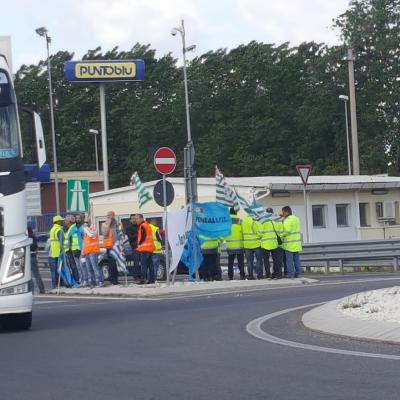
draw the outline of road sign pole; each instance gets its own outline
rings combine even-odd
[[[308,202],[306,190],[306,185],[303,185],[304,202],[305,216],[306,239],[306,243],[309,243],[309,236],[308,217]]]
[[[101,128],[102,152],[103,175],[104,183],[104,190],[109,190],[108,164],[107,138],[106,123],[106,117],[105,94],[105,88],[104,84],[99,84],[100,94],[100,106]]]
[[[166,179],[166,175],[164,174],[162,175],[163,183],[163,191],[164,213],[164,217],[165,247],[165,254],[166,274],[167,284],[169,287],[170,283],[170,272],[169,251],[168,235],[167,220],[167,198]]]

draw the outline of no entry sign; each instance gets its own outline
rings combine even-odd
[[[161,174],[166,175],[171,174],[175,170],[176,166],[176,156],[173,150],[167,147],[161,147],[155,152],[154,157],[154,165],[156,170]]]

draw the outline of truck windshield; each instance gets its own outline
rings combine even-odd
[[[19,145],[19,136],[15,96],[13,88],[6,73],[0,70],[0,159],[14,158],[20,156]]]

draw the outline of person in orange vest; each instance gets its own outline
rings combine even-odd
[[[140,256],[141,270],[141,278],[140,282],[141,284],[145,283],[147,277],[147,284],[155,283],[154,269],[152,263],[152,255],[156,249],[153,237],[153,233],[150,225],[144,218],[142,214],[137,214],[138,235],[137,250]]]
[[[104,282],[103,275],[98,263],[98,255],[100,251],[99,239],[97,231],[95,227],[91,222],[91,220],[89,217],[85,219],[83,229],[83,245],[82,254],[86,262],[89,278],[90,287],[92,288],[95,286],[100,287],[104,287]]]
[[[116,285],[118,284],[118,272],[116,262],[112,256],[111,257],[110,251],[113,247],[118,238],[117,230],[118,226],[115,216],[115,212],[110,210],[107,214],[107,220],[101,224],[101,232],[103,236],[103,244],[107,251],[107,256],[109,264],[109,268],[110,280],[111,284]]]

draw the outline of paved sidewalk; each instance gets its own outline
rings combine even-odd
[[[263,288],[300,286],[308,284],[318,283],[318,279],[302,278],[291,279],[267,280],[269,279],[244,281],[240,280],[207,282],[175,282],[175,284],[168,286],[165,282],[146,285],[139,285],[130,283],[126,286],[122,285],[112,285],[101,288],[80,288],[74,289],[60,288],[60,294],[69,295],[83,295],[106,296],[135,297],[171,297],[171,295],[188,295],[200,293],[208,293],[212,294],[218,292],[244,291],[249,290]],[[49,293],[56,294],[58,290],[54,289]]]
[[[302,320],[303,324],[308,328],[315,331],[341,336],[359,339],[365,339],[375,341],[393,343],[397,344],[400,343],[400,324],[396,322],[388,322],[372,320],[364,320],[346,315],[337,309],[337,306],[343,299],[332,301],[311,310],[303,315]]]

